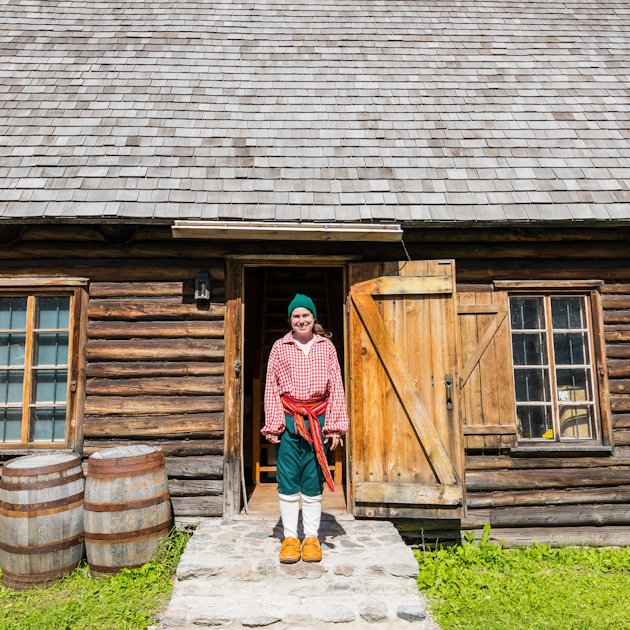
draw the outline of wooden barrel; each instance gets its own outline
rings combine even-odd
[[[107,449],[89,456],[84,505],[84,521],[86,552],[91,574],[95,576],[105,576],[126,567],[131,568],[141,566],[153,556],[159,543],[169,532],[172,522],[166,470],[162,451],[145,445],[136,445]]]
[[[53,454],[30,455],[13,459],[4,465],[0,485],[0,566],[3,572],[3,585],[18,590],[44,585],[77,567],[83,556],[83,520],[82,507],[85,483],[80,456],[73,454]]]

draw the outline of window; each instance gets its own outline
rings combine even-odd
[[[597,398],[593,366],[594,362],[589,317],[590,307],[588,297],[583,295],[511,295],[509,301],[516,412],[520,441],[535,440],[561,442],[571,442],[598,439]]]
[[[43,289],[41,293],[17,294],[0,293],[0,446],[65,446],[70,442],[69,429],[71,425],[72,356],[74,320],[72,315],[78,294],[74,291],[60,292],[47,292]]]

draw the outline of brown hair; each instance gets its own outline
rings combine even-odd
[[[329,339],[332,337],[332,332],[329,331],[315,319],[315,322],[313,328],[313,332],[318,335],[321,336],[325,337]]]

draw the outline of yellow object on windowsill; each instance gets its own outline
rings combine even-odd
[[[554,437],[554,433],[552,428],[550,428],[544,433],[543,433],[541,437],[545,439],[553,439]]]

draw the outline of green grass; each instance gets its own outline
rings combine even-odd
[[[420,567],[418,586],[431,598],[430,607],[434,617],[444,630],[630,630],[630,548],[606,548],[572,547],[552,549],[547,545],[536,544],[527,548],[507,550],[487,542],[489,531],[487,527],[481,541],[475,544],[469,536],[462,545],[424,552],[415,551]]]
[[[138,569],[126,569],[106,579],[92,579],[85,564],[80,567],[48,588],[17,592],[0,586],[0,630],[119,630],[144,629],[156,621],[157,615],[168,603],[172,589],[172,577],[190,534],[174,529],[160,546],[155,558]]]

